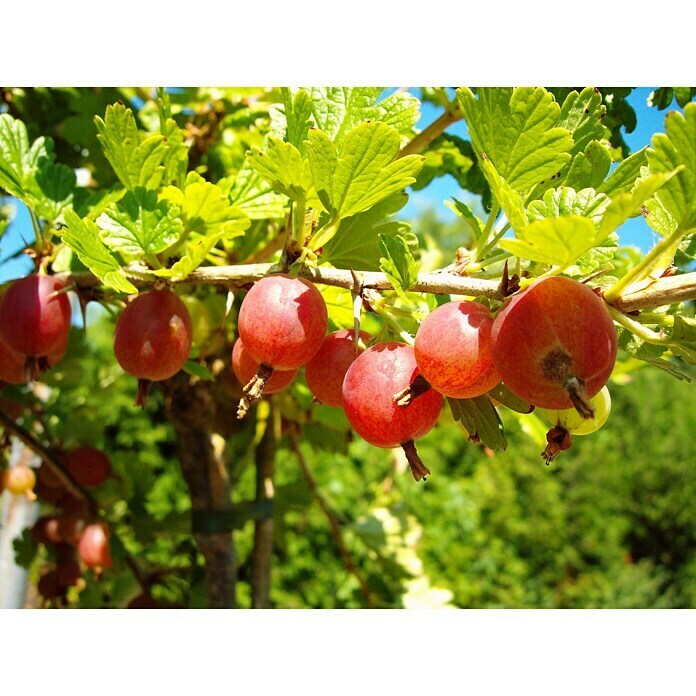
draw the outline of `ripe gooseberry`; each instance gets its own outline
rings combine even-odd
[[[334,407],[343,407],[343,402],[342,388],[345,375],[349,367],[364,349],[355,343],[355,333],[351,330],[338,330],[325,337],[319,350],[311,360],[305,365],[305,377],[308,388],[319,402]],[[367,343],[372,337],[365,332],[360,330],[359,337],[363,343]]]
[[[72,478],[80,485],[88,487],[93,487],[98,486],[105,482],[111,473],[111,462],[108,456],[103,452],[93,447],[86,446],[73,449],[67,456],[66,466]]]
[[[65,588],[75,585],[81,576],[81,571],[79,563],[73,558],[67,558],[58,560],[56,567],[56,578],[59,585]]]
[[[248,292],[241,305],[238,320],[238,331],[247,351],[260,365],[256,375],[244,386],[244,394],[251,404],[261,398],[266,384],[275,370],[294,370],[307,363],[320,348],[328,327],[328,313],[323,297],[313,284],[302,278],[281,274],[261,278]]]
[[[166,289],[147,291],[137,296],[125,309],[119,318],[114,332],[114,353],[124,371],[138,378],[138,394],[135,404],[145,408],[147,401],[147,396],[152,382],[170,378],[182,368],[189,356],[191,345],[191,324],[188,312],[182,301],[171,291]]]
[[[64,287],[61,283],[51,276],[40,274],[32,274],[14,282],[0,302],[0,337],[10,349],[25,356],[25,367],[27,378],[36,379],[41,372],[49,367],[47,357],[67,340],[70,328],[71,312],[70,303]]]
[[[517,396],[538,407],[550,409],[566,409],[575,407],[584,418],[591,418],[595,412],[589,399],[599,392],[609,378],[616,358],[617,340],[613,321],[602,300],[587,286],[572,279],[558,276],[538,280],[509,300],[496,316],[491,335],[491,350],[495,365],[504,384]]]
[[[86,526],[80,538],[78,545],[78,552],[80,559],[84,562],[86,566],[97,571],[109,568],[112,564],[108,543],[109,533],[104,523],[100,522],[96,522]]]
[[[246,349],[240,337],[235,342],[232,353],[232,365],[234,373],[241,384],[245,385],[254,378],[259,368],[259,364],[249,353]],[[287,387],[294,379],[297,374],[298,370],[294,370],[282,371],[278,370],[274,371],[265,385],[264,390],[264,394],[273,394]],[[245,396],[241,399],[238,411],[238,417],[243,417],[251,404],[248,401]]]
[[[393,395],[411,383],[419,373],[413,350],[410,346],[398,342],[376,343],[359,355],[347,370],[342,388],[343,404],[348,421],[357,434],[369,443],[378,447],[389,448],[400,446],[404,449],[414,478],[418,481],[431,472],[418,457],[413,441],[428,433],[436,423],[442,408],[443,396],[432,388],[417,397],[407,407],[398,407],[393,400]]]
[[[394,397],[402,407],[429,386],[446,396],[459,399],[472,398],[486,393],[500,382],[490,351],[490,336],[494,318],[489,309],[479,303],[471,301],[453,301],[441,305],[429,314],[421,324],[415,337],[414,350],[421,377],[407,389]]]

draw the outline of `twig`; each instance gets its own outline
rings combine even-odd
[[[420,152],[424,149],[450,126],[462,118],[462,116],[457,107],[452,107],[418,134],[401,149],[397,156],[399,158],[407,155],[416,154]]]
[[[316,500],[327,518],[331,528],[331,532],[347,571],[354,575],[359,583],[361,591],[368,606],[373,607],[374,603],[368,585],[353,560],[345,544],[339,522],[335,515],[319,491],[317,484],[309,469],[306,461],[301,451],[295,434],[290,433],[289,438],[292,449],[296,455],[301,469],[313,496]]]

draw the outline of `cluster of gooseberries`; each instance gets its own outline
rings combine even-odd
[[[242,303],[239,318],[239,338],[233,350],[234,373],[245,386],[238,412],[241,418],[256,399],[286,387],[304,364],[307,384],[317,401],[344,409],[351,427],[366,441],[381,448],[403,447],[416,481],[430,473],[418,456],[413,442],[428,433],[438,420],[444,397],[467,400],[485,394],[502,382],[513,394],[541,410],[554,427],[548,434],[549,446],[543,455],[548,463],[570,444],[569,433],[584,434],[600,426],[608,413],[608,391],[604,388],[614,366],[617,346],[614,324],[602,300],[587,286],[567,277],[551,277],[537,280],[505,302],[496,315],[476,301],[450,301],[435,309],[420,325],[413,346],[399,342],[379,342],[363,350],[370,337],[362,331],[357,346],[353,332],[339,331],[326,336],[327,311],[321,294],[306,280],[282,275],[264,278],[255,284]]]
[[[279,273],[257,281],[244,298],[238,316],[238,338],[232,350],[232,368],[244,387],[237,414],[242,419],[254,402],[288,386],[304,366],[307,385],[317,401],[344,409],[351,427],[369,443],[383,448],[402,447],[417,481],[430,472],[417,456],[414,441],[428,433],[438,420],[444,398],[469,399],[483,395],[502,382],[508,390],[534,407],[556,411],[544,456],[548,462],[569,446],[569,433],[583,434],[565,412],[575,413],[582,422],[596,422],[597,397],[610,376],[616,356],[616,331],[604,303],[588,286],[566,277],[541,278],[506,300],[496,315],[481,303],[467,300],[446,302],[429,314],[419,327],[413,346],[400,342],[378,342],[365,349],[372,337],[344,330],[327,334],[328,312],[322,295],[309,280]],[[0,305],[0,380],[19,383],[49,367],[67,344],[71,308],[62,287],[50,276],[35,274],[14,283]],[[137,404],[145,406],[151,383],[171,378],[186,364],[192,345],[192,322],[185,302],[169,289],[153,289],[136,296],[119,317],[114,334],[114,353],[123,370],[139,379]]]
[[[58,475],[44,462],[38,470],[36,491],[42,501],[53,507],[53,512],[39,517],[32,530],[32,535],[36,543],[44,545],[54,558],[54,563],[39,579],[38,590],[46,601],[63,600],[69,588],[78,584],[82,575],[82,564],[98,574],[112,565],[109,547],[109,530],[103,521],[96,519],[85,500],[75,497]],[[59,461],[75,483],[85,488],[94,488],[104,484],[111,475],[112,469],[109,457],[103,452],[93,447],[83,446],[66,452],[58,451],[53,453],[54,458]]]

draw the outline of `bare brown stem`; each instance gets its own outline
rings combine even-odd
[[[402,444],[401,446],[405,454],[415,481],[426,480],[426,476],[430,475],[431,471],[424,465],[417,452],[414,441],[412,440]]]
[[[273,374],[273,368],[262,363],[254,376],[243,388],[243,395],[239,403],[237,411],[237,418],[240,420],[245,417],[251,406],[262,398],[266,384],[270,379]]]
[[[397,157],[402,157],[407,155],[420,153],[424,149],[450,126],[462,118],[461,112],[456,108],[449,109],[417,135],[402,148]]]
[[[311,473],[297,441],[296,435],[291,433],[289,437],[291,446],[297,458],[304,477],[310,489],[313,496],[328,519],[332,535],[347,571],[354,575],[357,580],[366,603],[370,607],[375,606],[367,583],[352,558],[346,546],[338,519],[319,491],[316,481]]]

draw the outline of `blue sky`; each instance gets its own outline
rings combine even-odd
[[[7,232],[0,240],[0,282],[25,275],[32,267],[30,260],[22,255],[17,259],[10,258],[24,247],[24,240],[33,241],[34,237],[32,225],[27,209],[21,203],[16,205],[16,215]],[[648,96],[654,88],[641,87],[634,90],[628,98],[637,115],[638,125],[633,133],[623,135],[632,153],[649,144],[653,134],[657,132],[664,132],[664,120],[667,110],[660,111],[647,105]],[[434,181],[422,191],[413,191],[407,205],[399,214],[404,219],[417,215],[419,211],[427,207],[435,208],[443,219],[451,219],[455,215],[442,203],[453,197],[467,199],[452,176],[448,175]],[[657,237],[640,216],[627,221],[619,231],[621,245],[635,245],[645,251],[655,243]],[[438,117],[442,109],[423,102],[418,127],[422,129]],[[448,132],[467,138],[467,125],[461,121],[448,128]],[[670,108],[678,108],[675,101]]]

